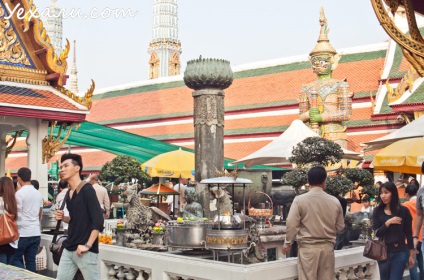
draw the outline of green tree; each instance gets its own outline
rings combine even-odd
[[[353,182],[341,174],[339,172],[338,174],[329,176],[327,178],[325,191],[330,194],[335,195],[339,195],[343,197],[344,195],[353,189]]]
[[[296,168],[284,174],[281,180],[282,184],[291,186],[297,189],[303,185],[307,184],[307,175],[308,169],[306,168]]]
[[[365,169],[352,168],[348,168],[343,170],[345,176],[355,183],[356,181],[358,184],[358,186],[362,186],[363,189],[361,190],[360,195],[362,199],[365,195],[371,198],[375,198],[378,194],[378,189],[374,184],[374,178],[372,173]]]
[[[289,159],[290,162],[295,164],[298,166],[291,171],[284,174],[281,180],[283,184],[292,186],[296,189],[307,183],[307,173],[310,167],[316,165],[323,165],[325,166],[336,163],[341,161],[343,154],[341,147],[338,144],[324,138],[318,137],[308,137],[296,145],[293,149],[292,155]]]
[[[358,185],[364,186],[373,185],[374,179],[373,175],[369,171],[365,169],[353,168],[347,168],[343,170],[343,171],[346,177],[350,179],[352,182],[356,182],[360,184]]]
[[[137,179],[140,184],[144,181],[147,185],[151,180],[150,176],[146,172],[142,171],[140,166],[141,164],[138,160],[132,157],[124,155],[125,156],[118,156],[111,161],[106,163],[102,168],[99,174],[99,178],[102,180],[112,182],[116,185],[125,182],[129,182],[133,179]]]
[[[305,166],[309,164],[316,163],[321,165],[326,166],[337,163],[341,161],[343,155],[343,151],[340,146],[336,143],[330,140],[320,137],[308,137],[301,142],[296,145],[293,149],[292,155],[289,159],[290,162],[295,164],[301,167]]]

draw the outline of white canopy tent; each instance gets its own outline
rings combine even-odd
[[[320,137],[300,120],[294,120],[287,130],[270,143],[257,151],[241,159],[231,163],[233,165],[241,163],[245,163],[245,167],[261,164],[277,164],[290,163],[288,159],[292,154],[293,147],[308,137]],[[343,159],[358,160],[363,160],[360,154],[342,148],[344,154]]]
[[[401,128],[389,134],[374,140],[368,142],[362,143],[368,146],[364,150],[364,152],[376,150],[383,148],[399,140],[405,139],[412,138],[424,137],[424,115]]]

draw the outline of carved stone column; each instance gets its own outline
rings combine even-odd
[[[184,81],[186,86],[194,90],[192,94],[194,101],[194,131],[195,153],[195,173],[196,181],[199,182],[203,179],[215,177],[215,171],[218,170],[222,171],[224,166],[224,97],[225,95],[223,90],[227,88],[232,84],[233,76],[229,61],[218,59],[205,59],[201,58],[193,60],[188,62],[184,75]],[[208,217],[209,211],[209,207],[204,207],[208,201],[207,194],[204,190],[206,186],[202,186],[200,191],[200,202],[204,208],[205,212],[205,217]]]

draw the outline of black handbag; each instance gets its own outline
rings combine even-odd
[[[61,222],[61,220],[58,220],[55,230],[52,242],[49,247],[50,252],[52,253],[53,261],[56,265],[59,265],[60,260],[63,250],[63,243],[67,238],[66,234],[62,236],[58,239],[57,238],[59,234],[59,230]],[[69,195],[69,189],[63,200],[59,210],[63,210],[66,203],[66,200]]]

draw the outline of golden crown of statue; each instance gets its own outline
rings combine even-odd
[[[216,177],[233,177],[235,181],[236,178],[237,180],[238,174],[238,167],[236,167],[233,171],[229,172],[228,171],[224,169],[224,171],[222,171],[222,172],[216,169],[215,174]]]
[[[328,26],[327,25],[327,20],[324,13],[324,9],[325,8],[321,7],[320,12],[320,17],[319,21],[321,26],[319,37],[317,41],[318,42],[310,53],[310,57],[315,56],[322,54],[330,54],[334,55],[338,53],[337,52],[329,42],[328,36],[329,30]]]

